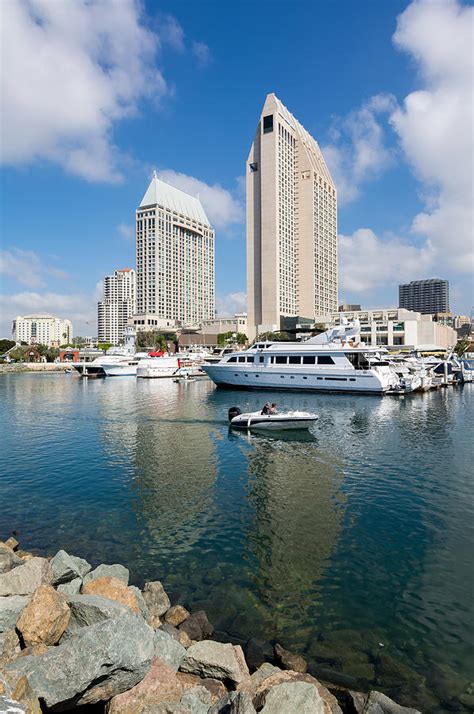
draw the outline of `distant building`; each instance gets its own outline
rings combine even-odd
[[[449,313],[449,284],[447,280],[437,279],[432,279],[411,281],[410,283],[399,285],[399,307],[419,312],[423,314],[445,313]]]
[[[359,311],[362,309],[360,304],[350,304],[344,303],[338,306],[340,307],[338,308],[339,312],[354,311]]]
[[[127,320],[136,311],[136,279],[135,270],[128,268],[115,270],[114,274],[106,276],[104,280],[102,301],[98,302],[98,342],[116,345],[123,341]]]
[[[50,347],[58,347],[61,345],[71,343],[73,336],[73,328],[71,320],[55,317],[49,314],[33,314],[24,316],[17,316],[13,322],[12,327],[12,333],[13,339],[18,342],[24,342],[31,345],[40,344]]]
[[[215,312],[214,261],[214,232],[199,199],[164,182],[155,173],[136,213],[137,313],[154,316],[160,319],[178,321],[184,325],[194,325],[214,317]]]
[[[247,162],[246,175],[247,233],[247,264],[248,336],[252,339],[259,333],[281,329],[281,318],[301,316],[313,319],[316,314],[337,310],[338,279],[337,258],[337,203],[336,188],[317,142],[295,118],[273,93],[267,95]]]

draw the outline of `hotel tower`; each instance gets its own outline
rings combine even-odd
[[[246,173],[247,231],[247,275],[248,329],[250,338],[261,332],[281,330],[281,317],[301,317],[313,319],[317,315],[337,311],[338,302],[337,239],[337,201],[336,188],[317,143],[273,93],[267,95],[247,162]]]
[[[151,315],[170,320],[180,321],[183,326],[193,325],[215,317],[214,254],[214,233],[199,199],[159,179],[156,171],[136,213],[136,263],[137,285],[137,313]]]

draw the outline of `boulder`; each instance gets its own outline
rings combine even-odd
[[[160,618],[170,607],[170,600],[163,587],[162,583],[158,581],[153,581],[145,583],[143,591],[143,597],[148,609],[148,622],[152,627],[157,628],[162,624]]]
[[[363,711],[364,714],[421,714],[418,710],[401,706],[396,703],[387,696],[382,693],[375,691],[371,691]]]
[[[269,663],[263,663],[253,674],[238,687],[238,689],[244,691],[253,696],[265,680],[277,674],[281,673],[281,669]]]
[[[57,591],[66,595],[72,595],[79,594],[82,586],[82,578],[78,577],[66,583],[63,583],[57,586]]]
[[[92,570],[85,575],[83,577],[84,584],[92,580],[102,577],[113,577],[118,579],[128,585],[129,581],[129,570],[120,564],[114,564],[110,565],[102,564]]]
[[[165,623],[177,627],[185,621],[190,615],[189,611],[181,605],[177,605],[172,607],[166,612],[165,617]]]
[[[300,714],[325,714],[327,708],[316,687],[309,683],[298,681],[290,681],[278,684],[271,688],[267,693],[264,700],[264,705],[261,711],[264,714]]]
[[[155,631],[154,640],[154,647],[155,645],[154,655],[177,672],[186,654],[185,648],[170,635],[162,630],[160,629]]]
[[[25,714],[42,714],[42,709],[38,697],[36,697],[26,677],[22,676],[16,681],[11,693],[12,698],[22,706],[24,707]]]
[[[180,641],[180,634],[179,630],[175,627],[171,625],[164,623],[159,629],[165,632],[171,636],[178,642]]]
[[[150,667],[154,652],[153,632],[140,617],[131,613],[122,617],[107,620],[82,629],[73,637],[42,655],[21,658],[7,665],[6,672],[8,677],[26,675],[36,697],[44,700],[46,707],[64,710],[108,700],[112,697],[133,687],[144,678]]]
[[[237,685],[249,676],[243,653],[240,647],[206,640],[192,645],[186,652],[186,656],[181,664],[180,670],[204,677],[209,677],[224,681],[228,681],[235,685]]]
[[[268,692],[274,687],[284,683],[304,683],[315,688],[323,704],[321,711],[325,714],[341,714],[342,711],[335,697],[316,679],[308,674],[289,671],[281,671],[273,675],[264,679],[256,689],[253,702],[258,711],[265,705]],[[297,711],[296,707],[293,711]]]
[[[82,594],[94,595],[98,595],[115,601],[130,608],[134,613],[140,614],[140,608],[136,596],[124,583],[124,582],[113,577],[100,577],[83,584],[81,591]]]
[[[48,560],[38,557],[34,557],[6,573],[0,575],[0,596],[23,595],[31,595],[37,587],[42,584],[50,584],[53,579],[53,572]]]
[[[198,641],[205,640],[212,636],[214,629],[207,617],[207,615],[203,609],[192,614],[180,624],[179,629],[187,634],[191,640]]]
[[[277,643],[274,647],[275,658],[279,664],[281,664],[282,669],[305,673],[307,669],[307,663],[304,658],[296,654],[290,652]]]
[[[7,573],[18,565],[22,565],[24,561],[9,547],[6,544],[0,543],[0,574]]]
[[[148,618],[148,609],[145,601],[143,597],[142,593],[138,587],[134,586],[129,586],[128,589],[135,595],[139,608],[141,615],[146,621]]]
[[[20,596],[16,595],[9,597],[0,597],[0,633],[15,627],[17,621],[22,611],[29,601],[29,596]]]
[[[24,657],[32,655],[36,656],[41,655],[48,651],[48,646],[41,643],[37,644],[29,645],[22,650],[19,656]]]
[[[201,685],[199,685],[185,691],[180,700],[180,703],[183,708],[183,714],[188,711],[192,714],[207,714],[211,705],[211,694],[207,688]]]
[[[17,539],[12,536],[7,539],[4,544],[12,550],[15,551],[19,548],[19,543]]]
[[[16,625],[26,645],[42,644],[53,645],[57,643],[67,628],[71,613],[64,594],[59,593],[50,585],[40,585],[35,591],[30,601],[21,614]]]
[[[179,641],[182,646],[186,649],[187,649],[193,644],[191,639],[187,633],[183,631],[178,630],[179,634]]]
[[[7,714],[27,714],[27,710],[25,705],[2,694],[0,689],[0,712]]]
[[[62,640],[65,641],[81,629],[108,619],[122,617],[130,614],[130,608],[107,598],[95,595],[87,595],[80,594],[70,596],[68,601],[71,614],[69,624]]]
[[[229,714],[256,714],[256,710],[253,704],[251,696],[244,691],[240,691],[234,698],[230,706]]]
[[[8,662],[14,659],[19,655],[21,650],[20,643],[16,630],[12,628],[0,634],[0,667],[1,667]]]
[[[78,557],[69,555],[65,550],[59,550],[50,562],[54,575],[53,584],[58,585],[69,582],[77,578],[82,578],[90,571],[91,567],[88,562]]]
[[[274,655],[274,651],[272,646],[269,642],[259,638],[251,638],[245,644],[244,649],[246,660],[250,671],[257,670],[262,664],[273,660]]]

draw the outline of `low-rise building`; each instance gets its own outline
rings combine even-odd
[[[12,327],[12,335],[16,342],[23,342],[29,344],[41,344],[50,347],[58,347],[62,345],[70,343],[73,337],[73,328],[71,320],[55,317],[49,314],[31,314],[33,315],[17,316],[13,322]]]

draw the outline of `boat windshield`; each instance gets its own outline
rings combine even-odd
[[[370,365],[365,354],[358,352],[350,353],[352,352],[346,352],[346,357],[351,363],[355,369],[361,369],[365,370],[370,368]]]

